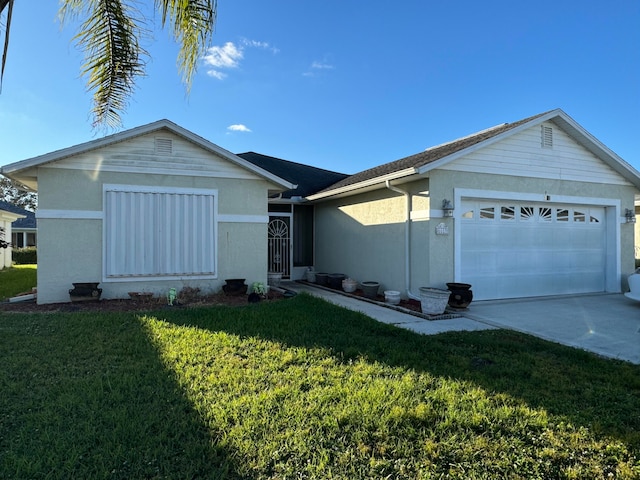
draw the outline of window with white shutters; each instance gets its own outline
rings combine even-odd
[[[104,246],[105,274],[106,278],[162,277],[171,278],[215,275],[216,261],[216,192],[211,190],[148,187],[121,185],[104,185]]]

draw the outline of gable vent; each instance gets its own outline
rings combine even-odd
[[[160,155],[172,155],[172,140],[165,138],[155,138],[155,152]]]
[[[542,139],[541,143],[543,148],[552,148],[553,146],[553,131],[552,127],[543,125],[542,128]]]

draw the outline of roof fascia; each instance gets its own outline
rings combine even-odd
[[[4,210],[0,210],[0,218],[4,221],[8,221],[13,222],[19,219],[26,218],[26,216]]]
[[[416,169],[413,167],[406,169],[371,179],[324,192],[317,193],[306,197],[309,201],[323,200],[332,197],[342,197],[350,195],[362,190],[373,190],[377,188],[382,188],[386,180],[393,180],[414,175],[416,174]]]

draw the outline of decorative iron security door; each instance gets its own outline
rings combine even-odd
[[[291,243],[290,230],[290,217],[270,217],[268,228],[268,272],[282,273],[283,278],[290,278]]]

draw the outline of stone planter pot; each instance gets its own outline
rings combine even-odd
[[[342,281],[346,278],[345,274],[338,273],[328,274],[328,286],[331,288],[338,290],[342,288]]]
[[[247,291],[247,287],[248,287],[245,283],[245,279],[225,279],[226,284],[222,288],[226,295],[237,296],[244,295]]]
[[[371,281],[360,282],[361,288],[365,297],[373,299],[377,297],[378,291],[380,286],[379,282]]]
[[[467,308],[473,299],[473,293],[471,289],[471,285],[464,283],[456,283],[452,282],[446,284],[451,293],[449,297],[448,304],[450,307],[460,309]]]
[[[102,289],[98,288],[99,282],[91,282],[87,283],[71,283],[75,287],[69,290],[69,293],[71,302],[75,302],[96,301],[100,300]]]
[[[438,315],[444,313],[450,296],[451,291],[436,288],[426,287],[420,287],[420,292],[421,308],[423,313],[431,315]]]
[[[279,287],[282,279],[282,273],[280,272],[269,272],[268,275],[268,285],[275,287]]]
[[[131,291],[133,292],[128,292],[128,294],[131,300],[144,302],[145,303],[150,301],[153,297],[153,293],[151,292],[137,292]]]

